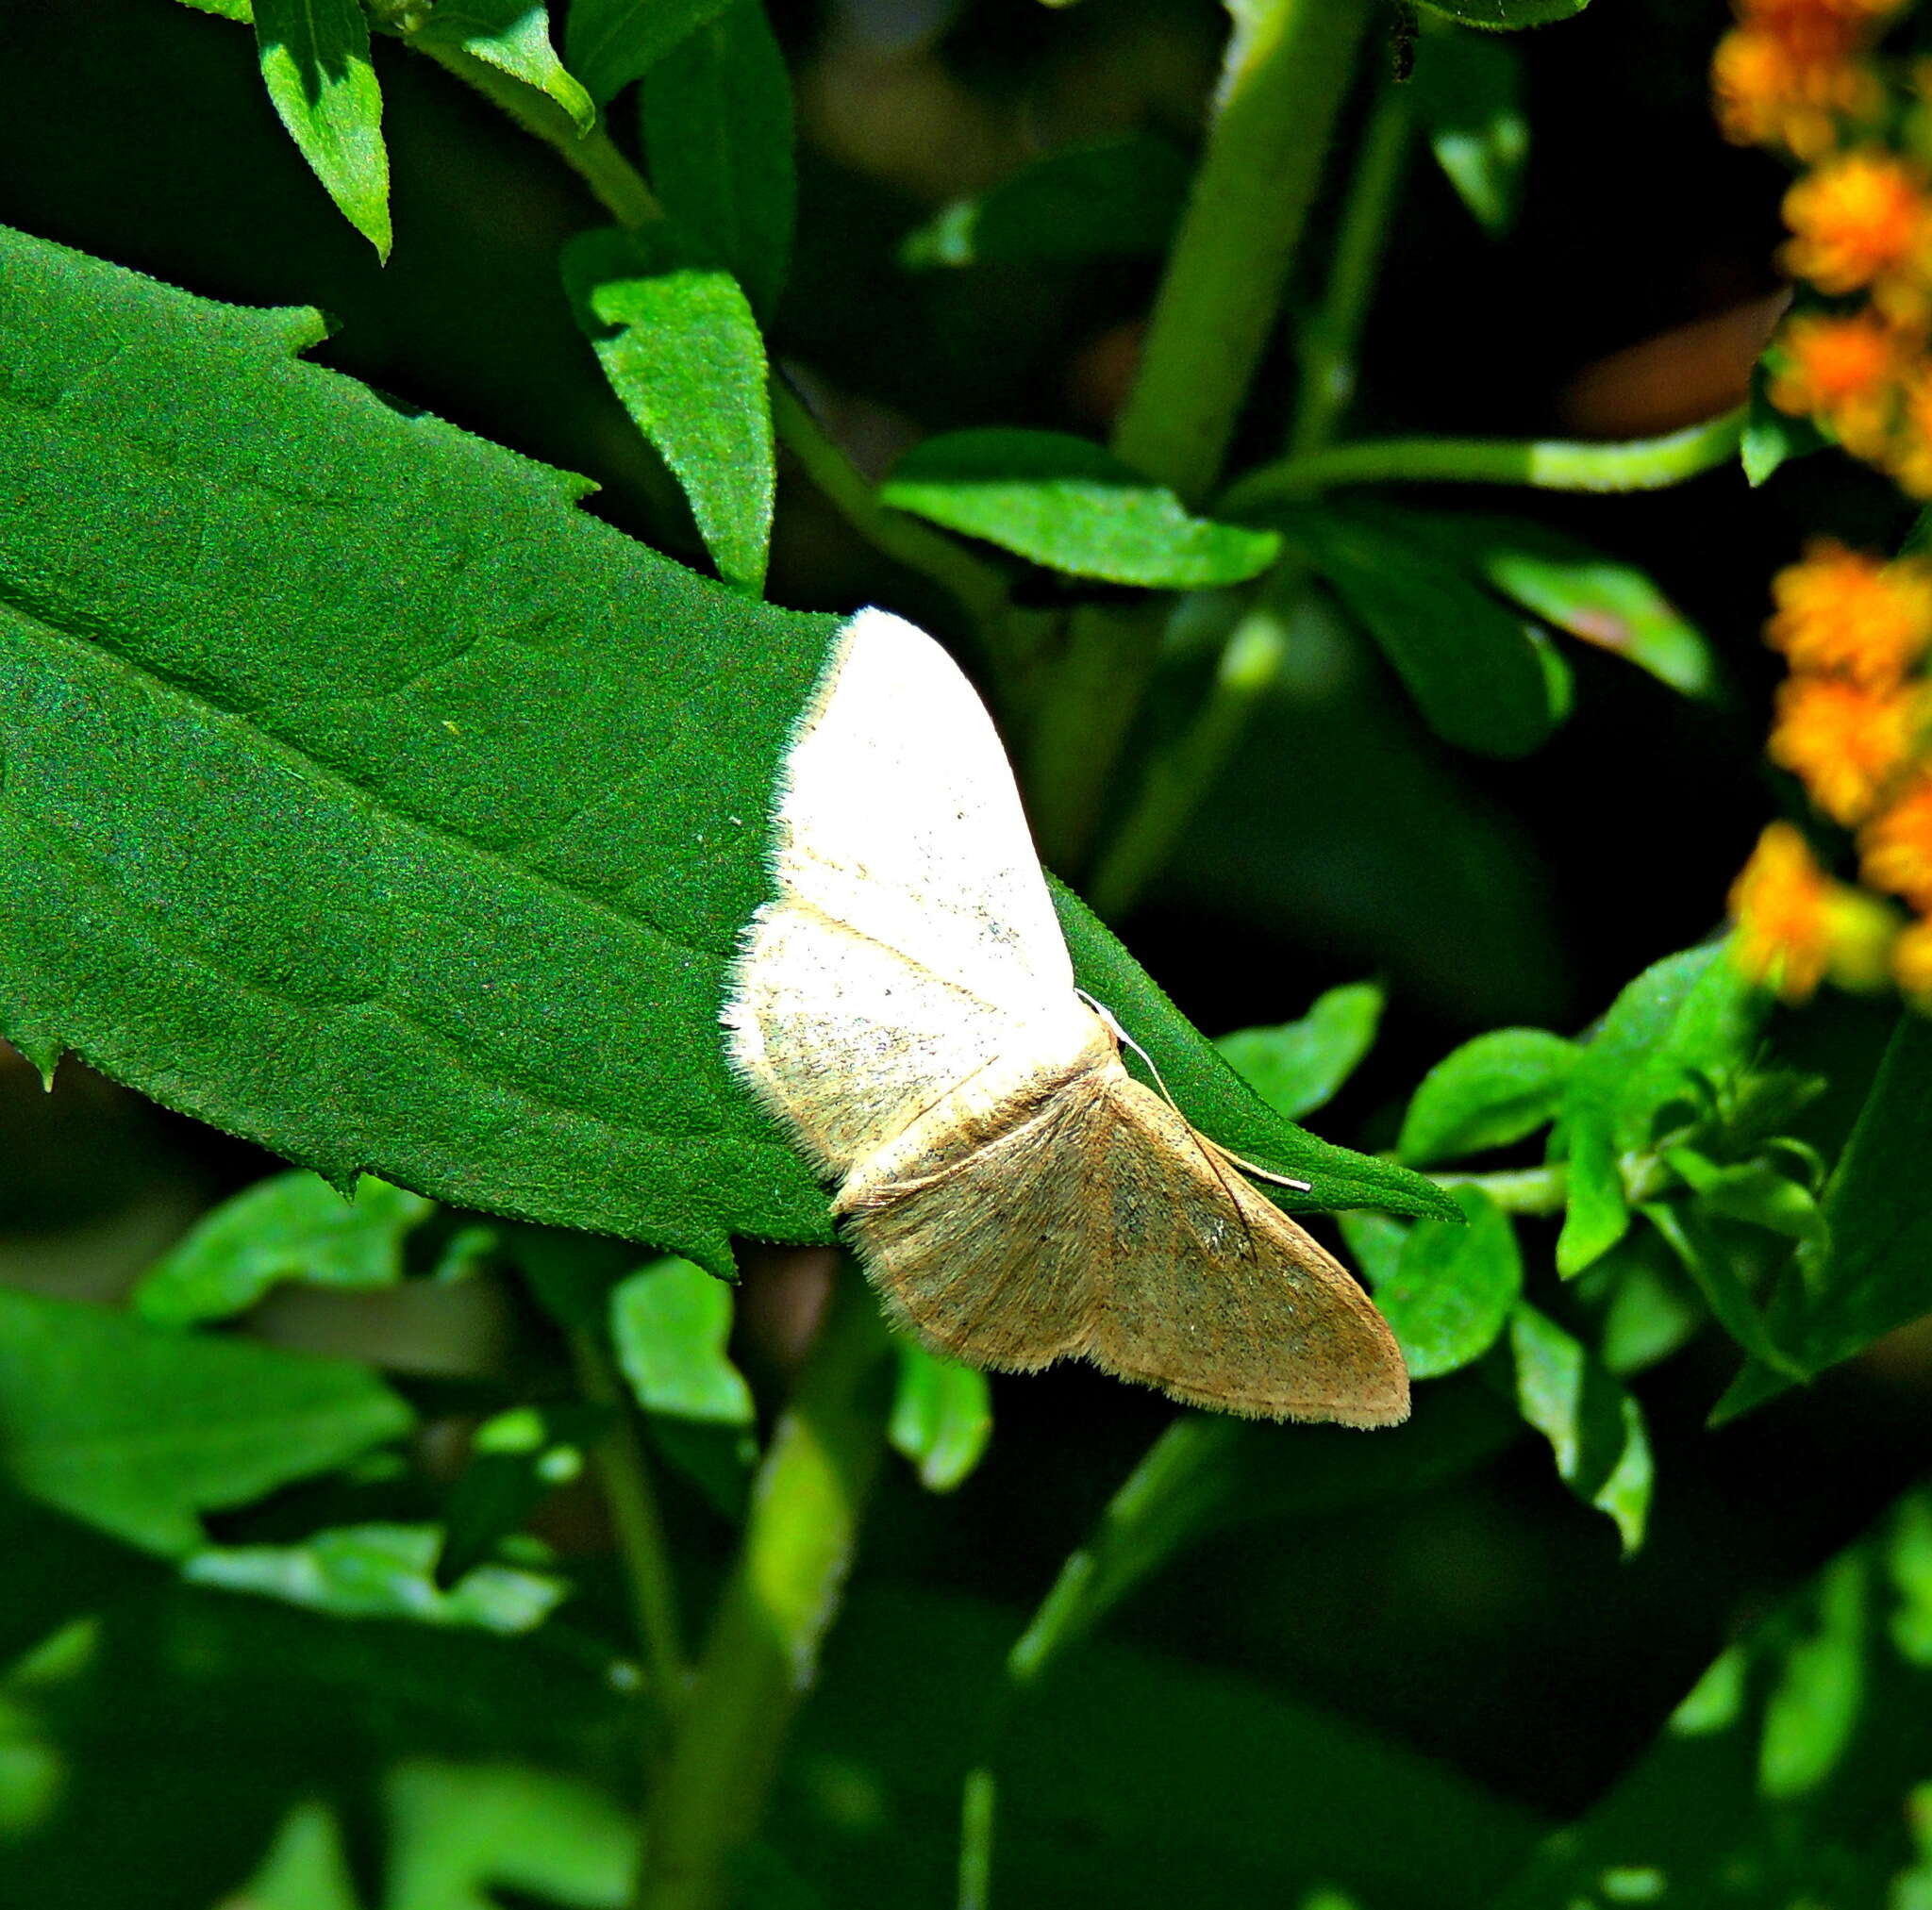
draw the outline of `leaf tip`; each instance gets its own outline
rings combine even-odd
[[[52,1093],[58,1066],[68,1050],[58,1038],[36,1038],[29,1037],[14,1038],[12,1044],[17,1052],[38,1074],[44,1091]]]

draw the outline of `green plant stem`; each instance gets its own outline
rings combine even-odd
[[[1008,1651],[1001,1680],[990,1696],[980,1731],[978,1753],[962,1787],[957,1910],[989,1910],[998,1785],[996,1762],[1002,1738],[1015,1710],[1063,1652],[1090,1633],[1105,1615],[1173,1553],[1189,1532],[1198,1528],[1226,1489],[1228,1452],[1242,1433],[1240,1420],[1187,1411],[1174,1418],[1111,1498],[1089,1541],[1068,1556],[1022,1635]]]
[[[962,1786],[957,1910],[988,1910],[991,1899],[991,1865],[997,1808],[997,1777],[991,1767],[981,1765],[970,1771]]]
[[[1113,448],[1124,459],[1191,501],[1210,490],[1268,338],[1314,193],[1369,8],[1368,0],[1245,0],[1236,8],[1208,143],[1153,310],[1137,379],[1113,433]]]
[[[1145,593],[1124,606],[1083,605],[1069,618],[1064,646],[1048,673],[1027,743],[1027,794],[1043,862],[1073,882],[1082,875],[1101,820],[1106,791],[1154,671],[1167,614],[1166,599]]]
[[[1135,799],[1089,886],[1091,905],[1104,919],[1117,920],[1127,911],[1172,853],[1190,819],[1217,779],[1286,658],[1288,631],[1307,578],[1300,565],[1281,565],[1230,635],[1206,701],[1179,739],[1152,757]],[[1409,144],[1412,110],[1401,89],[1386,83],[1357,158],[1321,307],[1303,333],[1297,405],[1289,434],[1291,452],[1304,456],[1325,445],[1354,396],[1359,341],[1390,229],[1391,203],[1401,184]]]
[[[836,1284],[825,1319],[758,1476],[741,1549],[720,1601],[672,1753],[647,1812],[636,1910],[723,1910],[733,1893],[735,1859],[755,1836],[790,1721],[815,1671],[820,1644],[837,1609],[861,1516],[886,1439],[888,1337],[871,1290],[848,1268]]]
[[[1273,325],[1369,9],[1369,0],[1245,0],[1228,42],[1208,141],[1149,322],[1138,375],[1112,436],[1113,450],[1130,464],[1191,499],[1211,489]],[[1071,618],[1064,650],[1046,684],[1028,748],[1028,790],[1045,860],[1072,878],[1084,868],[1100,820],[1104,797],[1156,666],[1165,612],[1158,604],[1083,608]]]
[[[1166,860],[1206,791],[1211,787],[1245,728],[1253,709],[1275,679],[1287,653],[1289,619],[1306,578],[1298,567],[1286,567],[1256,599],[1225,640],[1207,699],[1178,740],[1151,758],[1133,806],[1089,883],[1089,904],[1105,920],[1115,921],[1124,914]]]
[[[611,1424],[594,1456],[611,1517],[644,1663],[647,1692],[663,1725],[669,1728],[678,1715],[687,1677],[675,1585],[647,1460],[628,1390],[595,1335],[580,1330],[570,1337],[574,1360],[585,1396],[611,1412]],[[647,1756],[654,1759],[658,1746],[651,1746]]]
[[[1287,458],[1251,473],[1230,487],[1216,507],[1220,514],[1241,518],[1262,513],[1270,505],[1298,501],[1341,486],[1404,481],[1514,485],[1559,490],[1610,492],[1666,489],[1734,459],[1745,421],[1742,408],[1657,439],[1612,443],[1566,441],[1420,438],[1357,441]]]
[[[1387,81],[1366,128],[1347,194],[1323,300],[1301,340],[1301,375],[1286,448],[1292,458],[1325,448],[1353,400],[1357,386],[1360,338],[1392,224],[1391,208],[1407,167],[1413,114],[1405,90]]]
[[[1483,1192],[1504,1212],[1530,1216],[1553,1216],[1563,1212],[1568,1200],[1568,1168],[1565,1162],[1555,1162],[1541,1168],[1472,1173],[1432,1172],[1428,1177],[1446,1191],[1468,1187]],[[1629,1202],[1634,1205],[1663,1192],[1674,1178],[1670,1167],[1658,1154],[1646,1151],[1635,1151],[1619,1155],[1617,1164]]]
[[[1006,627],[1007,590],[1004,574],[958,543],[908,515],[880,504],[875,491],[825,433],[808,408],[779,374],[770,383],[774,422],[779,440],[827,499],[863,538],[883,554],[938,582],[972,616],[1002,669],[1014,667],[1017,659],[998,652]]]
[[[641,175],[601,127],[583,134],[561,108],[544,94],[459,49],[405,36],[406,42],[469,85],[527,132],[546,142],[582,179],[616,222],[629,229],[639,229],[662,220],[662,208]]]

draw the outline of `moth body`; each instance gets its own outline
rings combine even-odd
[[[849,623],[788,755],[773,855],[776,891],[750,923],[724,1015],[733,1064],[837,1188],[835,1206],[889,1312],[937,1349],[974,1365],[1025,1371],[1075,1356],[1192,1403],[1249,1415],[1388,1425],[1407,1415],[1407,1380],[1392,1335],[1343,1267],[1246,1182],[1240,1164],[1124,1069],[1117,1026],[1080,995],[1002,748],[983,707],[944,652],[909,623],[872,609]]]

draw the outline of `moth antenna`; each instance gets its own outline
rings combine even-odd
[[[1124,1029],[1108,1007],[1085,990],[1076,987],[1074,991],[1102,1020],[1115,1038],[1141,1058],[1152,1075],[1162,1096],[1176,1112],[1180,1112],[1153,1058]],[[1258,1167],[1215,1143],[1211,1143],[1231,1163],[1254,1177],[1296,1191],[1312,1192],[1312,1183],[1284,1175]]]
[[[1147,1053],[1124,1029],[1110,1010],[1102,1003],[1086,991],[1076,987],[1074,992],[1097,1014],[1116,1039],[1141,1058],[1152,1075],[1163,1098],[1179,1111],[1155,1062]]]
[[[1261,1168],[1230,1152],[1227,1156],[1234,1164],[1252,1176],[1296,1191],[1312,1192],[1312,1183],[1280,1174]]]

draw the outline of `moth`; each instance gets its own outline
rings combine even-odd
[[[783,763],[771,856],[775,893],[753,916],[730,974],[724,1018],[731,1063],[836,1189],[835,1211],[890,1315],[937,1351],[977,1367],[1026,1371],[1075,1357],[1197,1406],[1251,1416],[1381,1427],[1407,1417],[1408,1381],[1393,1334],[1343,1266],[1249,1184],[1243,1165],[1126,1071],[1114,1021],[1079,992],[1005,753],[985,707],[941,646],[902,618],[866,608],[843,628]]]

